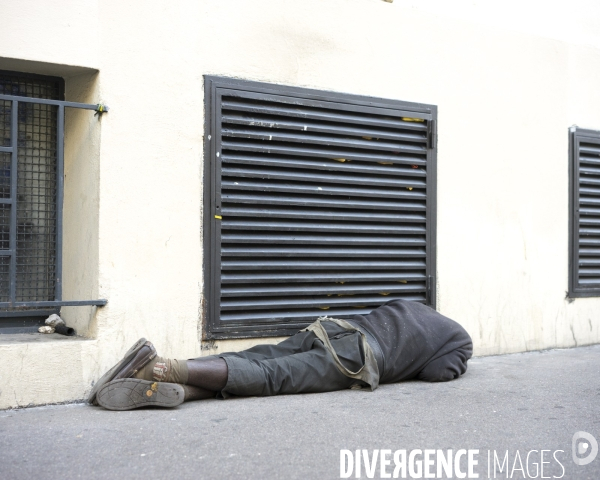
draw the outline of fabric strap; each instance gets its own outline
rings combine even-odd
[[[331,354],[337,367],[341,373],[348,377],[363,381],[370,386],[372,392],[378,387],[380,375],[376,359],[364,333],[348,322],[342,319],[337,319],[325,316],[319,318],[306,328],[300,331],[312,331],[323,343],[325,347]],[[361,336],[363,350],[365,358],[364,364],[357,372],[352,372],[343,365],[333,347],[329,339],[327,332],[321,322],[332,322],[345,329],[351,331],[357,331]]]

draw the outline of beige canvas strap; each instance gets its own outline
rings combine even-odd
[[[364,333],[345,320],[328,317],[320,317],[313,323],[301,331],[312,331],[323,343],[325,347],[332,355],[336,365],[340,372],[348,377],[363,381],[369,385],[372,392],[378,387],[380,375],[376,359]],[[321,322],[332,322],[345,329],[351,331],[357,331],[361,335],[363,351],[365,358],[364,364],[357,372],[352,372],[343,365],[333,347],[329,339],[327,332]]]

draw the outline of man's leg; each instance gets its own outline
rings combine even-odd
[[[344,376],[336,366],[331,355],[313,332],[301,332],[276,345],[259,345],[244,351],[226,353],[216,356],[204,357],[186,361],[188,372],[187,384],[222,393],[225,397],[229,395],[254,396],[331,391],[347,388],[357,381]],[[346,367],[353,371],[359,370],[364,362],[364,355],[360,347],[358,332],[349,332],[334,324],[328,324],[327,330],[331,343],[339,357]]]
[[[226,383],[220,392],[222,396],[226,398],[231,395],[244,396],[267,396],[285,394],[328,392],[350,388],[353,384],[362,382],[346,376],[338,369],[329,351],[325,349],[322,342],[315,337],[314,346],[310,350],[286,356],[261,360],[250,360],[234,356],[224,356],[228,369],[228,374]],[[356,363],[360,363],[360,351],[355,355]]]
[[[265,344],[257,345],[241,352],[230,352],[219,355],[215,355],[186,360],[171,359],[157,355],[132,374],[134,378],[200,386],[215,391],[220,391],[226,382],[227,374],[227,365],[220,357],[236,357],[254,361],[283,357],[310,350],[316,337],[312,332],[300,332],[275,345]],[[338,333],[336,329],[332,334]]]
[[[211,392],[213,397],[226,386],[228,378],[228,370],[227,363],[222,358],[211,356],[186,361],[189,375],[186,384],[206,390]]]
[[[157,356],[130,375],[131,382],[112,385],[111,395],[103,395],[102,407],[113,409],[128,409],[148,405],[161,406],[153,395],[178,391],[173,395],[170,406],[175,406],[177,396],[179,402],[215,397],[219,392],[225,397],[232,395],[271,395],[291,393],[324,392],[348,388],[361,382],[347,377],[339,371],[331,355],[313,332],[300,332],[277,345],[259,345],[248,350],[188,360],[176,360]],[[325,327],[331,342],[340,360],[350,371],[357,371],[364,365],[364,357],[358,332],[349,331],[329,322]]]
[[[145,366],[135,373],[134,378],[144,380],[185,384],[198,387],[207,391],[213,392],[213,396],[224,388],[228,377],[228,371],[227,362],[221,357],[234,357],[251,362],[258,362],[264,360],[284,357],[311,350],[317,337],[311,332],[300,332],[275,345],[262,344],[240,352],[232,352],[187,360],[177,360],[158,356],[147,362]],[[206,398],[208,393],[197,394]],[[338,332],[332,330],[332,334]]]

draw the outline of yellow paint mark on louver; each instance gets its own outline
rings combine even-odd
[[[425,120],[423,119],[407,117],[402,117],[403,122],[404,121],[411,122],[425,122]]]

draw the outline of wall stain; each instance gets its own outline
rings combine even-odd
[[[574,329],[572,324],[569,325],[572,335],[573,339],[575,343],[575,346],[578,346],[578,343],[574,333]]]

